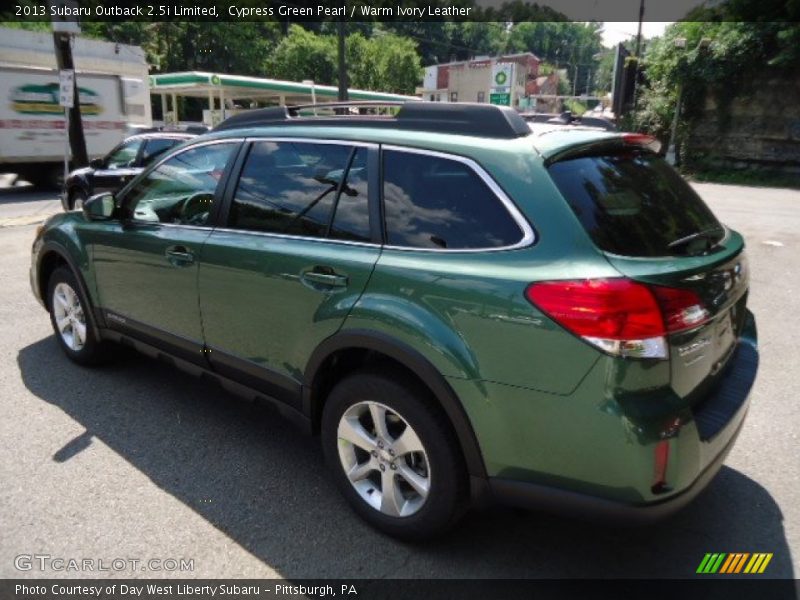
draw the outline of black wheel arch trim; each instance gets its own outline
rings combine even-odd
[[[338,351],[349,349],[359,349],[376,351],[393,359],[415,373],[433,393],[445,412],[453,427],[463,454],[469,475],[473,478],[485,479],[487,475],[479,445],[470,421],[459,399],[442,374],[419,352],[407,344],[385,333],[362,329],[353,329],[338,332],[329,337],[319,344],[312,354],[307,364],[304,375],[303,398],[303,411],[314,422],[319,415],[315,413],[321,405],[321,399],[315,398],[314,383],[321,367],[329,357]]]
[[[45,289],[42,289],[41,273],[43,259],[50,253],[55,253],[65,262],[72,272],[75,277],[79,287],[79,291],[88,305],[86,312],[91,322],[93,334],[97,342],[101,341],[99,330],[105,323],[99,324],[96,312],[92,304],[91,297],[81,271],[76,263],[66,248],[59,243],[49,240],[44,243],[37,257],[36,274],[39,292],[45,307],[49,311],[47,292],[47,282],[44,282]]]

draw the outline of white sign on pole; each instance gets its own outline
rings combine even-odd
[[[74,105],[74,70],[69,70],[65,69],[60,71],[60,75],[59,79],[60,83],[60,91],[59,102],[60,106],[67,108],[72,108]]]
[[[49,0],[48,4],[50,14],[55,18],[51,20],[53,32],[60,33],[65,33],[77,35],[81,33],[80,25],[77,21],[77,17],[71,16],[79,13],[79,8],[77,0]]]

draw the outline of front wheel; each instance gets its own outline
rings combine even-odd
[[[326,461],[341,491],[359,515],[375,527],[394,537],[412,540],[423,539],[443,532],[465,512],[466,480],[463,462],[454,434],[430,394],[419,386],[402,383],[398,377],[374,372],[363,372],[348,377],[334,387],[325,405],[322,422],[322,442]]]
[[[52,326],[59,344],[68,357],[75,362],[84,365],[96,364],[108,357],[107,344],[99,341],[88,316],[90,308],[88,303],[82,295],[75,275],[67,267],[58,267],[50,276],[48,287],[48,304]]]

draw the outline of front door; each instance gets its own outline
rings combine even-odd
[[[337,331],[365,287],[381,250],[370,230],[368,180],[378,173],[368,167],[370,155],[377,160],[377,148],[340,143],[277,141],[253,141],[232,198],[226,225],[213,231],[204,245],[199,274],[200,301],[206,342],[214,369],[297,406],[301,376],[312,351],[320,342]]]
[[[188,359],[201,362],[203,341],[197,294],[198,263],[203,245],[210,233],[210,214],[223,172],[238,146],[238,141],[194,146],[166,160],[132,187],[121,200],[122,220],[102,226],[93,236],[93,257],[100,303],[109,327],[124,331],[147,342],[155,342]]]

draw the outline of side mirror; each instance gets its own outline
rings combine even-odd
[[[113,216],[116,206],[115,200],[113,194],[109,192],[105,192],[93,196],[86,201],[83,206],[83,212],[86,219],[90,221],[101,221],[110,220]]]
[[[104,168],[105,164],[105,162],[103,158],[97,158],[90,161],[89,166],[94,169],[100,169]]]

